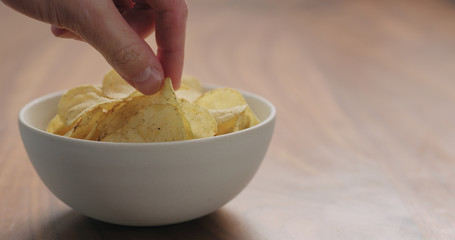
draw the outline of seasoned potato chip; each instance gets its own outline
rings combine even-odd
[[[110,142],[160,142],[177,141],[189,139],[189,137],[185,128],[184,117],[176,106],[168,104],[149,104],[144,109],[140,109],[137,113],[125,120],[123,126],[102,138],[99,140]]]
[[[194,138],[201,138],[210,137],[215,135],[217,131],[217,123],[213,115],[206,109],[196,104],[190,102],[185,99],[179,99],[181,105],[186,118],[188,121]]]
[[[152,104],[171,104],[175,106],[179,106],[180,104],[174,91],[171,79],[170,78],[166,78],[160,91],[157,93],[153,95],[149,96]]]
[[[176,107],[179,112],[182,116],[183,121],[185,128],[187,139],[193,138],[192,134],[191,127],[188,120],[186,118],[181,105],[173,88],[172,82],[170,78],[166,78],[162,87],[160,91],[156,94],[148,97],[150,97],[153,104],[170,104]]]
[[[192,135],[191,128],[188,121],[184,115],[184,113],[181,105],[179,101],[173,88],[172,82],[170,78],[166,78],[161,89],[157,94],[149,96],[146,97],[150,99],[148,103],[155,104],[169,104],[175,106],[179,112],[183,117],[186,133],[189,137],[190,136]]]
[[[102,141],[133,141],[131,142],[144,141],[148,142],[157,141],[167,141],[188,139],[192,138],[191,129],[187,120],[173,90],[171,81],[167,78],[160,92],[150,96],[140,95],[124,100],[123,105],[115,108],[99,126],[99,131],[103,134],[98,138]],[[175,124],[175,128],[171,129],[168,127]],[[166,123],[166,118],[170,119]]]
[[[123,79],[116,71],[112,69],[104,76],[102,84],[102,91],[105,96],[109,98],[118,99],[123,99],[128,97],[134,93],[138,91],[134,88]]]

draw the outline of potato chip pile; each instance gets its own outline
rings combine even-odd
[[[250,127],[259,123],[258,119],[254,114],[241,94],[236,90],[229,88],[214,89],[204,92],[198,80],[191,77],[182,77],[182,87],[174,92],[170,78],[166,79],[160,92],[154,95],[144,95],[136,90],[123,80],[113,69],[112,70],[105,75],[101,87],[93,85],[84,85],[68,90],[61,98],[58,104],[57,114],[50,122],[47,128],[48,132],[64,136],[81,139],[110,142],[164,142],[203,138],[234,132]]]

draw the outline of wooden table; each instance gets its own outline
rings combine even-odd
[[[85,83],[98,83],[109,67],[100,55],[84,43],[53,38],[47,25],[25,17],[4,6],[0,5],[0,117],[0,239],[232,239],[401,239],[455,239],[455,2],[447,0],[396,1],[348,0],[229,1],[189,0],[190,11],[186,46],[185,73],[197,76],[202,82],[239,88],[265,96],[276,105],[278,112],[277,126],[270,148],[258,173],[246,189],[232,201],[211,215],[186,223],[161,227],[140,228],[117,226],[89,219],[72,210],[54,197],[41,182],[29,162],[18,133],[17,113],[24,104],[39,96]]]

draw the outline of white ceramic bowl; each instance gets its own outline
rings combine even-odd
[[[191,220],[208,214],[220,208],[243,190],[255,174],[265,155],[274,130],[276,111],[273,105],[263,98],[253,94],[242,92],[248,103],[261,121],[258,125],[238,132],[204,139],[161,143],[108,143],[67,138],[45,132],[47,124],[56,113],[56,107],[62,92],[44,96],[25,105],[19,113],[19,126],[22,139],[29,157],[36,171],[46,186],[62,201],[80,213],[99,220],[117,224],[139,226],[152,226],[170,224]]]

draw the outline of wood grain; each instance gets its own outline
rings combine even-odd
[[[276,1],[268,0],[226,1],[190,0],[184,73],[196,76],[204,82],[243,89],[266,97],[276,105],[278,112],[276,131],[266,158],[257,175],[244,192],[218,211],[195,221],[163,227],[135,228],[111,225],[89,219],[72,210],[54,197],[43,185],[30,164],[20,140],[17,127],[17,113],[24,104],[41,95],[86,83],[98,83],[109,67],[100,55],[84,43],[53,38],[47,25],[25,17],[4,6],[0,6],[0,117],[0,239],[290,239],[455,239],[455,39],[455,2],[447,0],[398,1],[350,0],[296,0]]]

